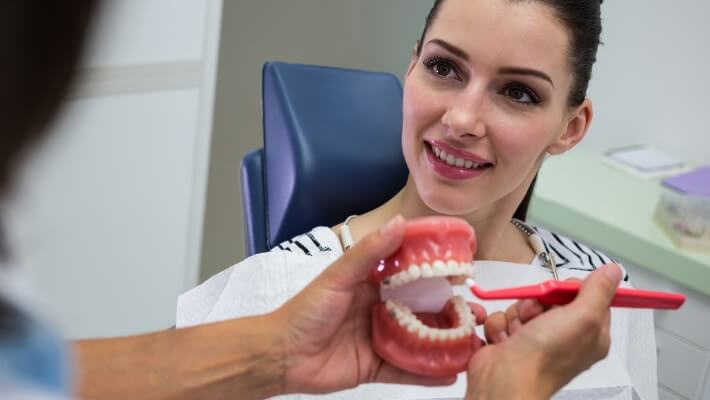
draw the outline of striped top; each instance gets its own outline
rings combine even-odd
[[[619,262],[598,250],[559,234],[528,224],[541,238],[547,252],[553,256],[558,270],[590,272],[605,264],[611,263],[620,264]],[[336,234],[329,229],[321,228],[299,235],[274,247],[271,251],[283,251],[310,256],[332,252],[332,242],[340,243],[339,239]],[[629,277],[625,270],[624,275],[624,281],[628,281]],[[537,261],[533,260],[532,265],[541,266]],[[338,244],[338,250],[342,254],[342,246]]]

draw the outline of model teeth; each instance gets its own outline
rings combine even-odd
[[[445,277],[464,276],[473,278],[475,274],[475,268],[471,263],[461,262],[450,260],[446,262],[438,260],[431,265],[422,262],[421,266],[415,264],[411,265],[405,270],[399,272],[386,278],[382,281],[382,285],[388,289],[393,289],[412,282],[421,278]]]
[[[435,146],[431,146],[437,158],[447,163],[448,165],[458,167],[458,168],[475,169],[481,168],[481,167],[487,165],[484,163],[478,163],[471,160],[456,157]]]
[[[404,305],[394,300],[386,300],[385,305],[391,317],[397,320],[398,325],[411,334],[415,334],[419,339],[427,339],[433,341],[443,341],[460,339],[469,336],[473,333],[475,325],[475,319],[466,301],[460,296],[454,296],[451,300],[455,311],[458,316],[458,326],[447,329],[443,329],[430,327],[421,322],[411,310]]]

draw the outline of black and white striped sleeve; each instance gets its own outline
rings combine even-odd
[[[317,238],[316,229],[307,233],[299,235],[289,240],[285,241],[274,247],[271,251],[288,251],[295,254],[302,254],[308,256],[310,256],[331,251],[332,249],[324,243],[323,239]]]
[[[543,240],[555,254],[556,257],[569,261],[565,263],[558,262],[557,267],[591,272],[605,264],[612,263],[620,264],[616,260],[608,256],[602,252],[577,241],[571,239],[562,235],[542,229],[536,227],[536,230],[540,235]],[[624,270],[624,281],[629,281],[628,273]]]

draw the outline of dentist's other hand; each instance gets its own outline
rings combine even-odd
[[[509,330],[497,318],[486,322],[486,332],[491,334],[494,343],[479,350],[472,359],[468,371],[467,399],[505,398],[514,399],[548,399],[574,377],[607,355],[610,344],[610,315],[609,306],[622,276],[619,266],[609,264],[600,268],[585,279],[579,294],[575,300],[567,305],[553,308],[540,314],[541,307],[533,302],[526,305],[519,303],[511,313],[515,313],[520,323],[514,322],[515,327]],[[534,316],[526,323],[520,317],[524,312]],[[502,337],[500,332],[506,332],[506,337]]]

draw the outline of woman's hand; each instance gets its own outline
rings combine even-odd
[[[600,268],[585,279],[576,299],[567,305],[553,308],[544,312],[539,303],[523,301],[515,304],[504,313],[493,315],[486,322],[486,335],[492,344],[481,349],[474,356],[469,366],[467,399],[492,398],[507,398],[544,399],[549,398],[573,378],[607,355],[610,344],[610,315],[609,306],[623,274],[618,266],[609,264]]]
[[[404,218],[396,217],[380,230],[365,237],[328,268],[301,292],[274,313],[278,328],[282,330],[285,367],[284,392],[322,393],[349,388],[368,382],[407,383],[423,385],[441,385],[453,383],[456,378],[431,378],[414,375],[392,366],[384,361],[373,351],[371,343],[371,310],[374,304],[379,301],[379,292],[375,286],[366,281],[371,268],[398,248],[404,236],[405,227]]]

